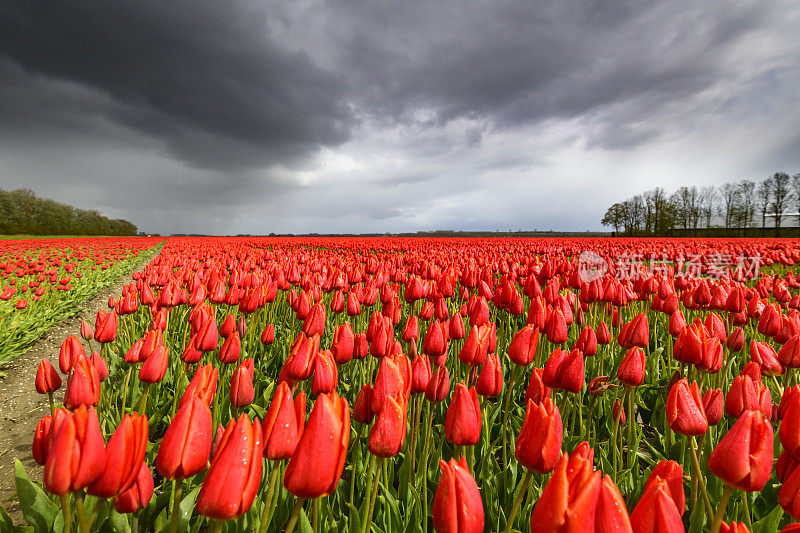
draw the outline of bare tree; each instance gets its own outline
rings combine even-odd
[[[720,194],[722,202],[721,207],[721,212],[724,216],[726,229],[730,229],[733,222],[733,216],[740,199],[739,187],[733,183],[726,183],[720,187]]]
[[[749,228],[753,218],[755,210],[755,182],[745,179],[738,183],[738,191],[740,199],[736,217],[739,227],[743,228],[745,231]]]
[[[772,178],[772,186],[773,190],[771,206],[775,219],[775,234],[779,237],[782,217],[787,208],[791,198],[790,179],[789,174],[782,172],[776,172]]]
[[[717,199],[717,189],[713,186],[705,186],[700,188],[698,195],[698,215],[704,219],[705,228],[708,230],[711,225],[711,220]]]
[[[766,220],[767,214],[772,197],[772,193],[773,187],[772,182],[772,178],[768,177],[758,185],[756,193],[758,199],[762,221],[762,235],[766,227]]]
[[[800,229],[800,173],[793,175],[792,181],[792,185],[797,213],[796,217],[798,229]]]
[[[622,203],[615,203],[607,210],[600,224],[607,226],[613,226],[618,235],[620,227],[624,225],[624,207]]]

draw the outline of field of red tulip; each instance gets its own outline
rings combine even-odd
[[[800,329],[800,245],[790,240],[262,238],[172,238],[97,319],[63,340],[57,368],[43,360],[35,379],[36,391],[50,396],[51,413],[41,419],[30,441],[42,476],[31,480],[17,462],[18,498],[25,518],[35,531],[287,531],[410,532],[551,531],[555,532],[800,531]],[[0,526],[12,527],[2,512]]]
[[[161,239],[139,238],[73,238],[69,239],[28,239],[0,241],[0,360],[0,364],[5,363],[22,353],[55,323],[73,314],[77,305],[121,276],[146,251],[154,247]]]

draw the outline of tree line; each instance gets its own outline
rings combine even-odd
[[[659,187],[644,192],[609,207],[601,221],[604,226],[613,227],[616,233],[632,236],[649,235],[681,235],[750,236],[773,234],[778,237],[794,219],[796,228],[800,228],[800,173],[791,176],[784,172],[778,172],[758,183],[747,179],[718,186],[683,186],[671,194]]]
[[[0,190],[0,234],[14,235],[19,234],[42,235],[106,235],[119,236],[136,235],[137,227],[127,220],[107,218],[95,210],[83,210],[48,199],[37,197],[31,189],[19,189],[11,191]]]

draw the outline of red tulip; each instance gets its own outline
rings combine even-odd
[[[469,389],[462,383],[458,383],[452,400],[446,414],[445,423],[445,432],[446,440],[458,446],[473,445],[478,443],[481,431],[481,411],[477,393],[474,387]]]
[[[429,326],[423,342],[423,352],[430,357],[435,358],[444,356],[447,351],[448,333],[445,328],[444,324],[437,320],[434,320]]]
[[[320,396],[312,409],[305,429],[287,466],[284,478],[284,487],[296,496],[304,498],[315,498],[332,493],[339,481],[344,465],[350,433],[349,407],[347,401],[334,392]]]
[[[169,363],[169,349],[161,344],[155,351],[143,364],[139,371],[139,380],[146,383],[157,383],[161,381],[166,373]]]
[[[537,404],[550,397],[551,389],[545,385],[542,378],[543,374],[543,369],[539,368],[533,368],[528,386],[526,390],[525,398],[525,402],[532,401]]]
[[[685,378],[677,382],[670,390],[667,401],[666,408],[667,421],[674,432],[685,435],[694,436],[702,435],[708,431],[708,422],[704,411],[703,402],[699,392],[699,388],[696,382],[689,385]]]
[[[459,352],[458,356],[461,361],[467,365],[473,367],[481,365],[485,359],[489,349],[489,334],[492,330],[486,325],[481,327],[473,326],[462,348]]]
[[[76,359],[73,370],[68,379],[64,400],[64,405],[67,409],[74,410],[80,406],[90,406],[99,404],[100,392],[100,379],[97,371],[86,357],[81,356]]]
[[[232,375],[230,386],[230,402],[232,406],[239,408],[245,407],[253,402],[254,396],[253,380],[254,376],[254,364],[252,359],[246,359],[241,362]]]
[[[539,403],[528,400],[526,415],[515,445],[515,456],[520,463],[527,468],[541,474],[552,471],[561,453],[561,447],[563,435],[562,420],[559,411],[550,398],[545,398]]]
[[[44,472],[44,486],[50,492],[60,496],[83,489],[103,473],[106,463],[105,446],[96,412],[92,406],[87,409],[85,405],[82,405],[64,419],[55,435],[46,460]]]
[[[47,359],[42,359],[38,368],[35,381],[35,388],[38,393],[43,394],[53,393],[61,387],[62,383],[61,379],[54,367]]]
[[[315,359],[315,368],[312,380],[312,393],[315,395],[331,392],[335,389],[338,383],[338,371],[336,363],[330,351],[326,350],[320,351]]]
[[[119,513],[134,513],[147,506],[153,494],[154,488],[154,483],[152,474],[144,461],[142,460],[139,471],[134,483],[131,487],[114,498],[113,503],[115,510]]]
[[[179,401],[178,406],[179,409],[190,399],[194,396],[198,397],[202,400],[210,407],[213,401],[216,390],[218,378],[218,370],[210,364],[199,366]]]
[[[79,339],[73,335],[71,335],[64,340],[59,351],[59,368],[63,374],[68,374],[72,369],[79,356],[85,356],[85,353]]]
[[[711,426],[715,426],[719,424],[722,418],[724,401],[724,396],[721,389],[708,389],[704,394],[702,398],[704,411],[709,425]]]
[[[582,531],[595,525],[597,504],[601,486],[601,472],[592,470],[592,460],[580,454],[571,455],[564,453],[556,465],[552,476],[544,488],[541,496],[535,504],[531,518],[531,532],[548,531]]]
[[[635,347],[630,348],[623,358],[618,369],[617,374],[618,379],[623,383],[629,386],[634,387],[641,385],[644,381],[646,366],[646,360],[645,353],[641,348]]]
[[[759,365],[762,375],[774,376],[783,374],[784,369],[773,347],[766,343],[760,342],[753,340],[750,345],[750,352],[751,360]]]
[[[493,353],[486,358],[476,383],[476,389],[479,394],[486,397],[493,398],[497,397],[501,393],[503,386],[503,375],[502,364],[497,354]]]
[[[123,416],[122,421],[112,436],[105,451],[106,463],[103,473],[88,486],[87,493],[102,498],[109,498],[120,494],[126,491],[134,485],[145,457],[149,430],[147,417],[135,414]]]
[[[728,485],[734,488],[749,492],[760,491],[770,477],[773,459],[773,430],[768,420],[759,411],[746,411],[736,422],[715,448],[709,458],[708,465],[709,470]]]
[[[353,409],[353,418],[357,421],[363,424],[371,424],[375,414],[372,409],[373,388],[369,383],[363,385],[356,398]]]
[[[218,357],[221,363],[226,364],[231,364],[238,361],[241,351],[241,340],[238,331],[234,331],[228,336],[220,349]]]
[[[302,381],[308,379],[313,372],[315,360],[319,351],[320,336],[307,337],[302,331],[292,345],[290,349],[290,354],[284,365],[287,377],[295,381]]]
[[[260,341],[266,346],[270,345],[274,342],[275,338],[275,332],[273,323],[268,323],[262,331],[260,337]]]
[[[212,422],[210,409],[203,399],[196,394],[187,399],[184,405],[180,408],[167,428],[158,450],[156,458],[156,468],[161,475],[168,479],[184,479],[192,476],[202,471],[206,467],[212,443],[211,426]]]
[[[290,458],[304,430],[306,409],[306,399],[304,391],[300,391],[293,402],[291,391],[286,382],[281,382],[278,386],[274,395],[268,411],[264,419],[263,429],[264,453],[271,461],[285,460]]]
[[[249,510],[260,485],[262,470],[263,439],[261,426],[257,418],[251,423],[247,415],[243,413],[237,421],[231,420],[226,429],[211,461],[196,502],[196,509],[201,515],[218,520],[227,520],[238,517]]]
[[[514,336],[508,349],[508,354],[511,361],[520,366],[527,366],[532,362],[535,356],[537,348],[539,336],[539,330],[530,325],[527,325]]]
[[[405,440],[407,423],[407,408],[406,403],[402,395],[386,396],[368,436],[368,449],[374,455],[385,458],[394,456],[400,451]]]
[[[117,315],[116,311],[112,311],[106,315],[103,311],[98,311],[96,320],[94,337],[97,342],[106,343],[114,341],[117,333]]]
[[[683,470],[680,464],[671,460],[661,460],[653,469],[645,485],[645,491],[653,484],[660,480],[666,482],[670,495],[680,515],[683,515],[685,511],[685,495],[683,483]]]
[[[685,531],[679,510],[672,497],[667,481],[658,478],[647,485],[644,493],[630,515],[633,531],[637,533],[680,532]]]
[[[431,378],[431,372],[429,358],[423,354],[415,357],[411,367],[412,373],[411,393],[415,394],[424,393]]]
[[[331,347],[331,352],[337,365],[344,364],[351,360],[353,356],[355,343],[355,337],[348,321],[337,327],[335,331]]]
[[[786,400],[781,402],[782,419],[779,431],[779,439],[785,451],[800,459],[800,395],[795,388],[789,388],[784,393],[784,399]]]
[[[551,355],[545,366],[543,374],[543,382],[551,388],[560,389],[575,393],[579,392],[583,388],[584,382],[584,357],[578,349],[568,353],[560,348],[556,348]]]
[[[448,464],[443,460],[439,461],[442,474],[434,498],[432,510],[434,530],[440,533],[481,533],[484,529],[484,518],[483,505],[478,487],[463,457],[457,462],[451,458]]]
[[[52,443],[52,439],[57,432],[62,422],[71,414],[68,410],[61,408],[55,408],[53,415],[47,415],[41,418],[37,424],[35,431],[32,447],[32,456],[37,464],[44,465],[46,461]]]

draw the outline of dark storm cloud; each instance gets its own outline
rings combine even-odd
[[[252,9],[247,2],[5,2],[0,8],[0,54],[29,73],[88,87],[114,102],[102,110],[107,119],[164,141],[168,150],[190,163],[228,170],[240,166],[261,165],[280,160],[300,158],[321,145],[335,145],[347,140],[353,116],[342,98],[345,86],[338,75],[320,69],[303,53],[285,51],[270,40],[265,13]]]
[[[606,205],[657,184],[671,188],[695,178],[712,183],[769,173],[776,164],[797,172],[796,95],[800,65],[800,47],[793,36],[800,12],[792,1],[671,0],[362,2],[340,0],[147,2],[35,2],[8,0],[0,6],[0,188],[31,187],[39,194],[129,219],[146,230],[168,232],[404,231],[422,229],[596,228]]]

